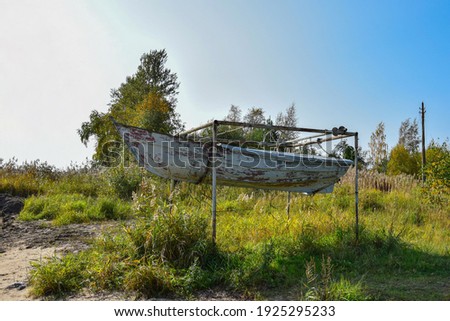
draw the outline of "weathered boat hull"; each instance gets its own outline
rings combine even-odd
[[[327,193],[332,191],[334,185],[353,163],[352,161],[339,159],[279,152],[259,150],[221,144],[217,145],[217,156],[215,162],[217,183],[222,185],[287,191],[313,194],[318,192]],[[211,143],[201,143],[188,140],[183,140],[178,137],[156,133],[152,133],[140,128],[121,125],[116,123],[117,128],[132,153],[139,163],[152,173],[161,177],[194,183],[211,183],[211,170],[213,163]]]

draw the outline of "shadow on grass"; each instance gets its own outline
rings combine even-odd
[[[332,235],[321,237],[305,234],[300,235],[298,239],[288,245],[284,241],[285,252],[278,256],[274,265],[279,275],[285,280],[283,287],[291,288],[285,299],[292,299],[292,292],[297,292],[297,299],[308,299],[305,295],[312,287],[329,286],[334,282],[346,281],[348,286],[358,286],[360,291],[358,296],[344,296],[333,299],[342,300],[362,300],[366,299],[375,300],[449,300],[450,294],[450,256],[428,253],[415,248],[388,232],[368,233],[363,233],[358,245],[348,237],[352,233],[342,233],[338,231]],[[312,259],[317,266],[315,278],[321,282],[310,282],[308,274],[308,266]],[[330,261],[331,269],[330,275],[323,275],[323,265],[327,262],[324,258]],[[268,296],[276,289],[268,290]],[[278,293],[277,299],[283,299]]]
[[[176,224],[187,228],[172,235],[172,228],[166,233],[159,228],[165,220],[156,222],[151,234],[144,225],[112,233],[97,240],[91,250],[38,265],[32,273],[31,283],[34,295],[64,297],[85,287],[95,291],[119,291],[128,294],[135,293],[137,297],[149,298],[154,297],[195,298],[198,293],[219,288],[243,299],[294,300],[449,300],[450,256],[433,254],[416,249],[388,231],[374,232],[364,231],[357,245],[352,238],[351,230],[337,230],[327,235],[318,235],[311,229],[294,237],[282,236],[233,252],[208,245],[207,234],[192,235],[195,226],[200,226],[195,220],[188,224]],[[168,239],[176,239],[187,246],[181,249],[178,242],[169,248]],[[189,219],[189,216],[180,215],[180,219]],[[188,237],[184,241],[180,239],[181,235]]]

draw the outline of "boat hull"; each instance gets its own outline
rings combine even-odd
[[[223,144],[217,144],[217,156],[214,160],[211,143],[203,143],[186,140],[173,136],[156,133],[152,133],[140,128],[121,125],[116,123],[117,128],[131,152],[141,166],[154,174],[164,178],[197,183],[211,183],[211,176],[212,168],[216,167],[216,174],[217,184],[232,186],[298,192],[309,194],[331,192],[334,185],[353,163],[352,161],[332,158],[244,148]]]

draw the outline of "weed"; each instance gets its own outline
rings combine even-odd
[[[135,259],[150,261],[156,261],[162,263],[168,263],[176,267],[182,268],[186,268],[192,265],[196,260],[201,259],[205,255],[209,248],[209,236],[207,233],[207,221],[201,216],[189,214],[176,210],[172,212],[158,215],[140,220],[134,227],[127,228],[126,230],[134,246],[136,255]]]
[[[337,282],[333,277],[333,266],[331,262],[331,258],[322,256],[320,274],[317,270],[315,260],[312,256],[309,261],[306,262],[305,267],[305,272],[306,282],[304,285],[306,291],[304,295],[302,295],[301,299],[308,300],[320,300],[322,301],[327,300],[336,301],[367,300],[371,298],[365,292],[360,281],[354,284],[342,276]]]
[[[33,268],[30,273],[30,284],[32,287],[31,294],[38,297],[43,296],[52,296],[58,298],[66,295],[70,293],[76,292],[82,289],[84,285],[84,277],[83,273],[86,266],[86,262],[83,255],[76,255],[68,254],[62,258],[54,257],[47,262],[43,261],[31,264]]]
[[[146,264],[140,265],[134,268],[126,274],[124,282],[124,289],[128,291],[133,291],[146,298],[149,298],[172,292],[174,289],[172,283],[173,276],[170,270],[159,265],[155,265],[148,261]]]
[[[316,269],[316,264],[314,258],[311,257],[309,261],[306,263],[305,268],[306,283],[305,286],[307,290],[304,298],[308,300],[328,300],[330,297],[330,285],[332,281],[331,276],[332,270],[331,259],[329,256],[326,260],[322,255],[321,269],[321,273],[318,273]]]
[[[142,173],[140,168],[135,166],[127,167],[120,166],[109,168],[106,174],[106,179],[115,194],[119,197],[123,199],[131,199],[133,192],[136,192],[138,188],[141,183],[142,177]]]
[[[329,289],[330,295],[329,299],[336,301],[359,301],[372,300],[371,296],[367,292],[361,281],[353,283],[341,276],[339,280],[331,282]]]

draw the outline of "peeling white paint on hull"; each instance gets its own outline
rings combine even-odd
[[[216,168],[217,184],[233,186],[297,192],[312,194],[319,192],[324,193],[331,193],[335,184],[354,162],[347,160],[325,157],[251,149],[222,144],[217,144]],[[212,143],[203,143],[186,140],[173,136],[156,133],[151,133],[143,129],[115,123],[117,129],[123,138],[125,143],[141,166],[145,166],[147,170],[160,177],[194,183],[211,183],[212,153]]]

